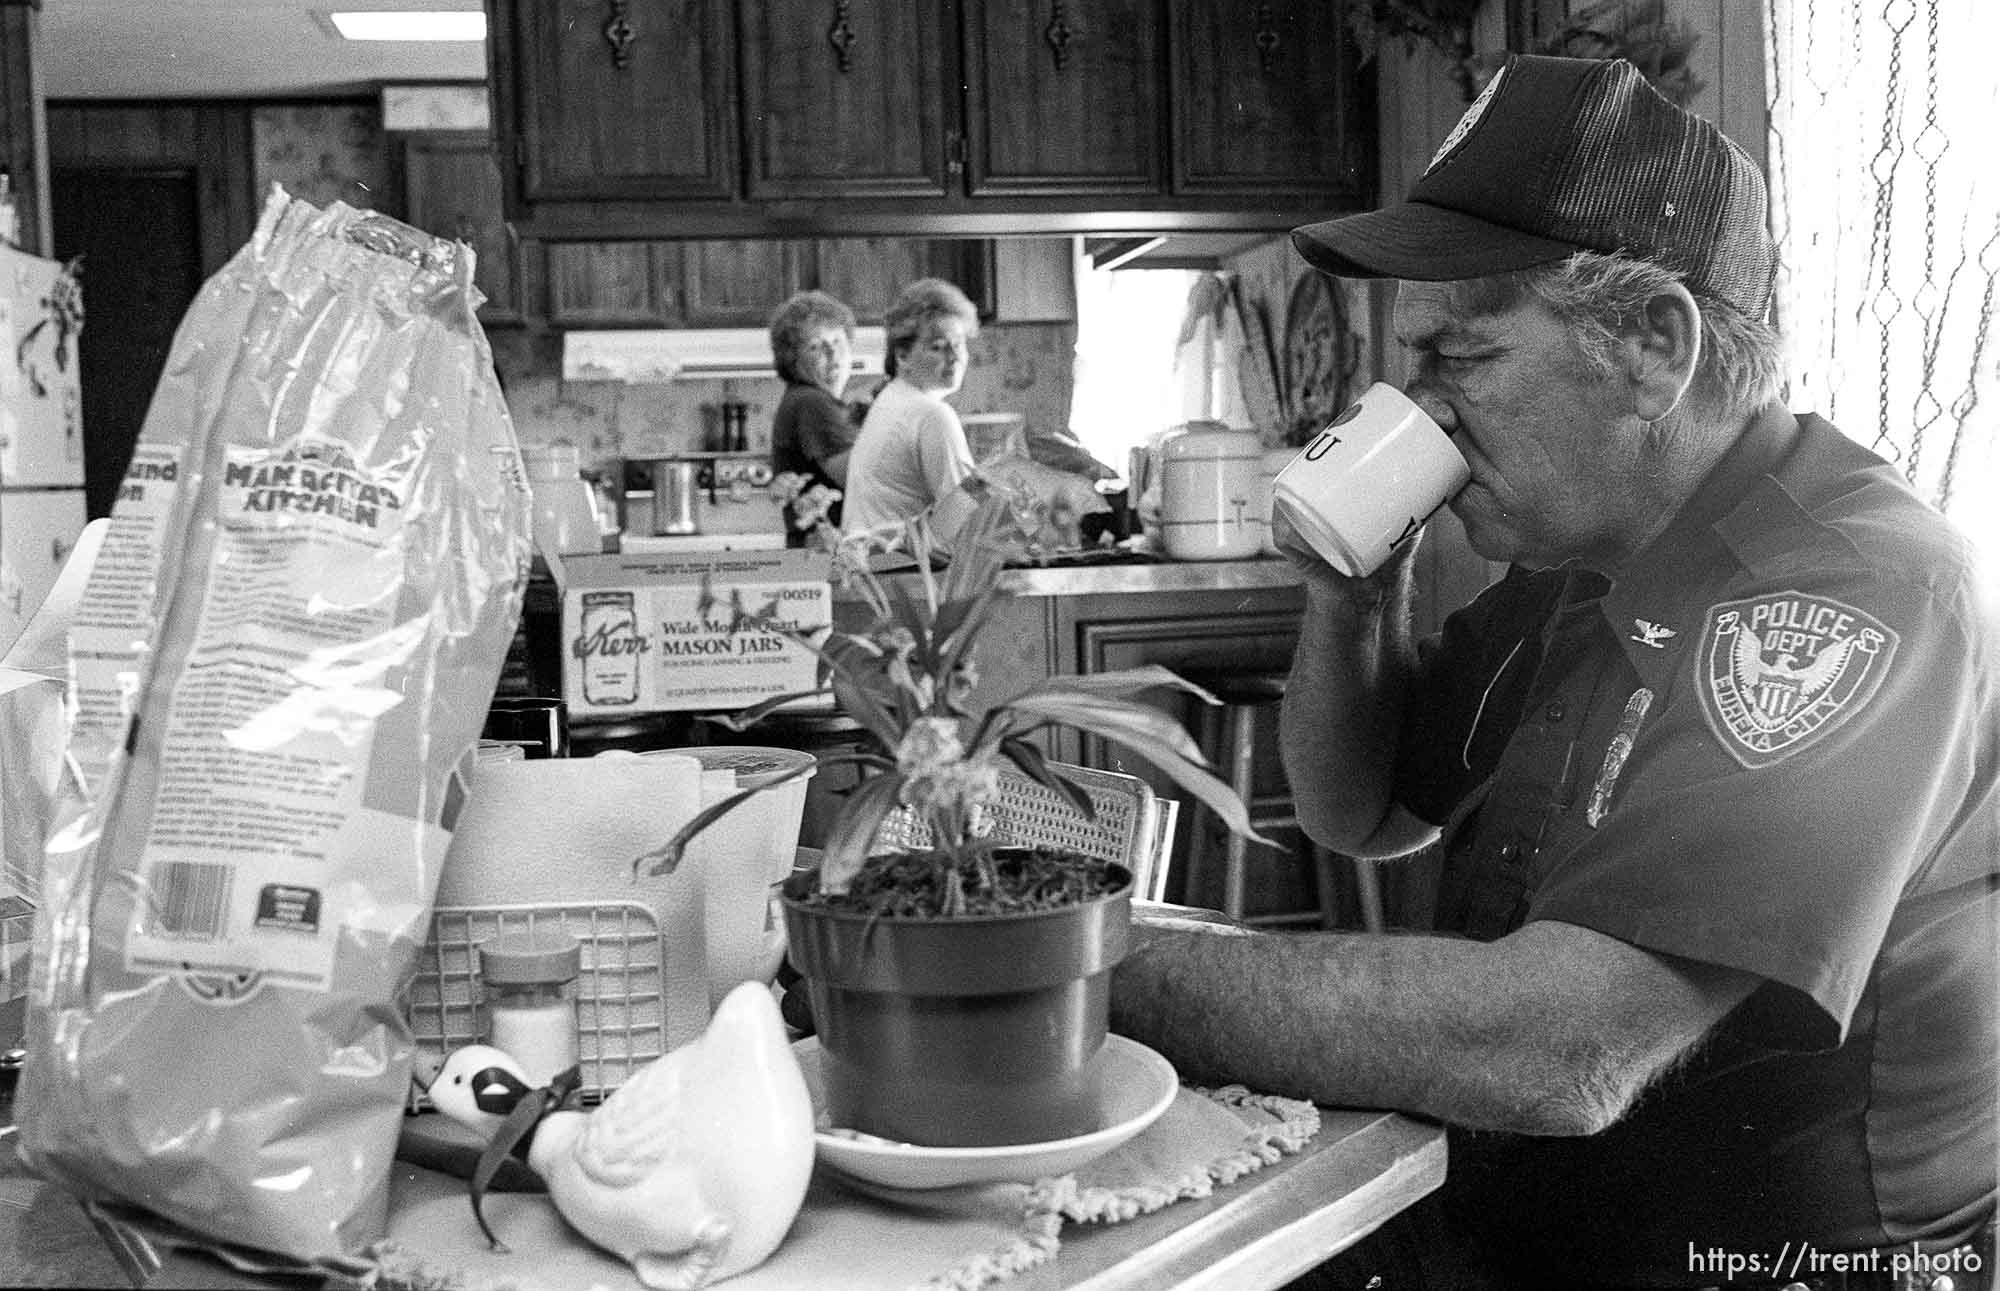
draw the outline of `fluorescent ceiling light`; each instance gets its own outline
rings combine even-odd
[[[356,41],[481,41],[486,35],[486,14],[481,10],[422,11],[414,10],[332,11],[327,18],[343,38]]]

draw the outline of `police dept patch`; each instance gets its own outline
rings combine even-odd
[[[1723,745],[1744,767],[1766,767],[1816,741],[1863,707],[1882,685],[1899,641],[1898,633],[1863,611],[1828,598],[1787,591],[1716,605],[1709,613],[1700,654],[1701,695],[1705,717]]]

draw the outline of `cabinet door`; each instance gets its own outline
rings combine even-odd
[[[968,129],[967,187],[974,196],[1156,195],[1162,190],[1163,114],[1161,104],[1163,49],[1157,0],[971,0],[966,6],[965,45]]]
[[[560,327],[669,327],[681,321],[675,293],[679,254],[677,243],[621,242],[617,243],[551,243],[546,248],[549,324]]]
[[[527,202],[572,199],[730,199],[736,195],[738,170],[733,6],[729,0],[492,0],[494,76],[506,124],[520,139],[518,195]]]
[[[683,311],[686,324],[693,327],[754,327],[766,325],[775,307],[803,285],[811,252],[810,243],[760,240],[706,240],[681,243]]]
[[[485,133],[463,133],[410,136],[404,140],[403,157],[407,222],[433,235],[458,239],[470,245],[476,254],[475,283],[487,298],[478,315],[484,324],[516,324],[524,321],[521,249],[506,227],[501,208],[500,176],[491,144]]]
[[[1174,190],[1180,194],[1277,194],[1310,197],[1363,197],[1373,183],[1373,129],[1359,90],[1355,48],[1343,29],[1342,6],[1319,0],[1279,0],[1251,5],[1235,0],[1172,0]]]
[[[983,319],[993,316],[993,240],[982,239],[853,238],[820,240],[814,244],[814,285],[850,305],[862,325],[880,324],[889,305],[904,286],[923,277],[939,277],[956,284],[973,302]]]
[[[957,126],[955,51],[946,37],[949,0],[767,0],[741,7],[749,164],[748,193],[752,199],[840,197],[941,198],[955,182],[946,136]]]

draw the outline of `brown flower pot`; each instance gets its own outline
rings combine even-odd
[[[1107,1034],[1109,973],[1128,951],[1131,876],[1117,892],[1078,905],[1022,914],[944,918],[880,918],[804,903],[818,876],[795,873],[782,889],[790,959],[804,977],[822,1050],[821,1070],[832,1123],[889,1139],[929,1146],[991,1146],[1062,1139],[1101,1128],[1087,1069]]]

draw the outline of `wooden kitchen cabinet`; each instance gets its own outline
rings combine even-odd
[[[1153,197],[1163,193],[1162,136],[1165,51],[1158,0],[971,0],[965,11],[967,190],[972,197],[1080,196]]]
[[[760,327],[766,325],[775,306],[806,284],[813,249],[809,243],[765,240],[717,240],[680,243],[682,262],[682,321],[689,327]]]
[[[887,309],[903,286],[923,277],[939,277],[955,283],[972,299],[983,320],[995,317],[994,242],[984,239],[821,239],[814,244],[814,285],[849,304],[861,325],[880,325]]]
[[[858,197],[920,200],[945,198],[957,179],[956,165],[948,155],[957,123],[947,95],[956,93],[949,0],[762,0],[740,6],[744,103],[748,147],[747,194],[751,200]]]
[[[486,326],[520,324],[524,319],[523,249],[506,226],[501,209],[500,176],[489,138],[482,132],[459,131],[402,135],[401,158],[406,221],[432,235],[459,239],[472,247],[476,255],[475,283],[487,299],[477,315]]]
[[[1319,0],[1279,0],[1251,5],[1235,0],[1172,0],[1173,191],[1183,195],[1227,194],[1363,201],[1373,187],[1373,140],[1365,121],[1372,116],[1372,103],[1364,96],[1351,39],[1344,30],[1342,6]]]
[[[678,288],[681,272],[680,245],[666,242],[619,242],[615,243],[552,243],[545,246],[547,290],[547,321],[551,326],[576,328],[665,327],[681,324]]]
[[[490,0],[493,91],[502,142],[512,154],[511,199],[526,203],[582,199],[663,202],[729,200],[740,190],[741,157],[738,144],[735,7],[731,0]]]
[[[761,238],[1044,236],[1101,230],[1111,210],[1121,231],[1281,229],[1370,202],[1374,178],[1373,111],[1337,5],[1297,0],[819,0],[490,0],[495,127],[501,137],[505,206],[525,236],[585,240]]]

